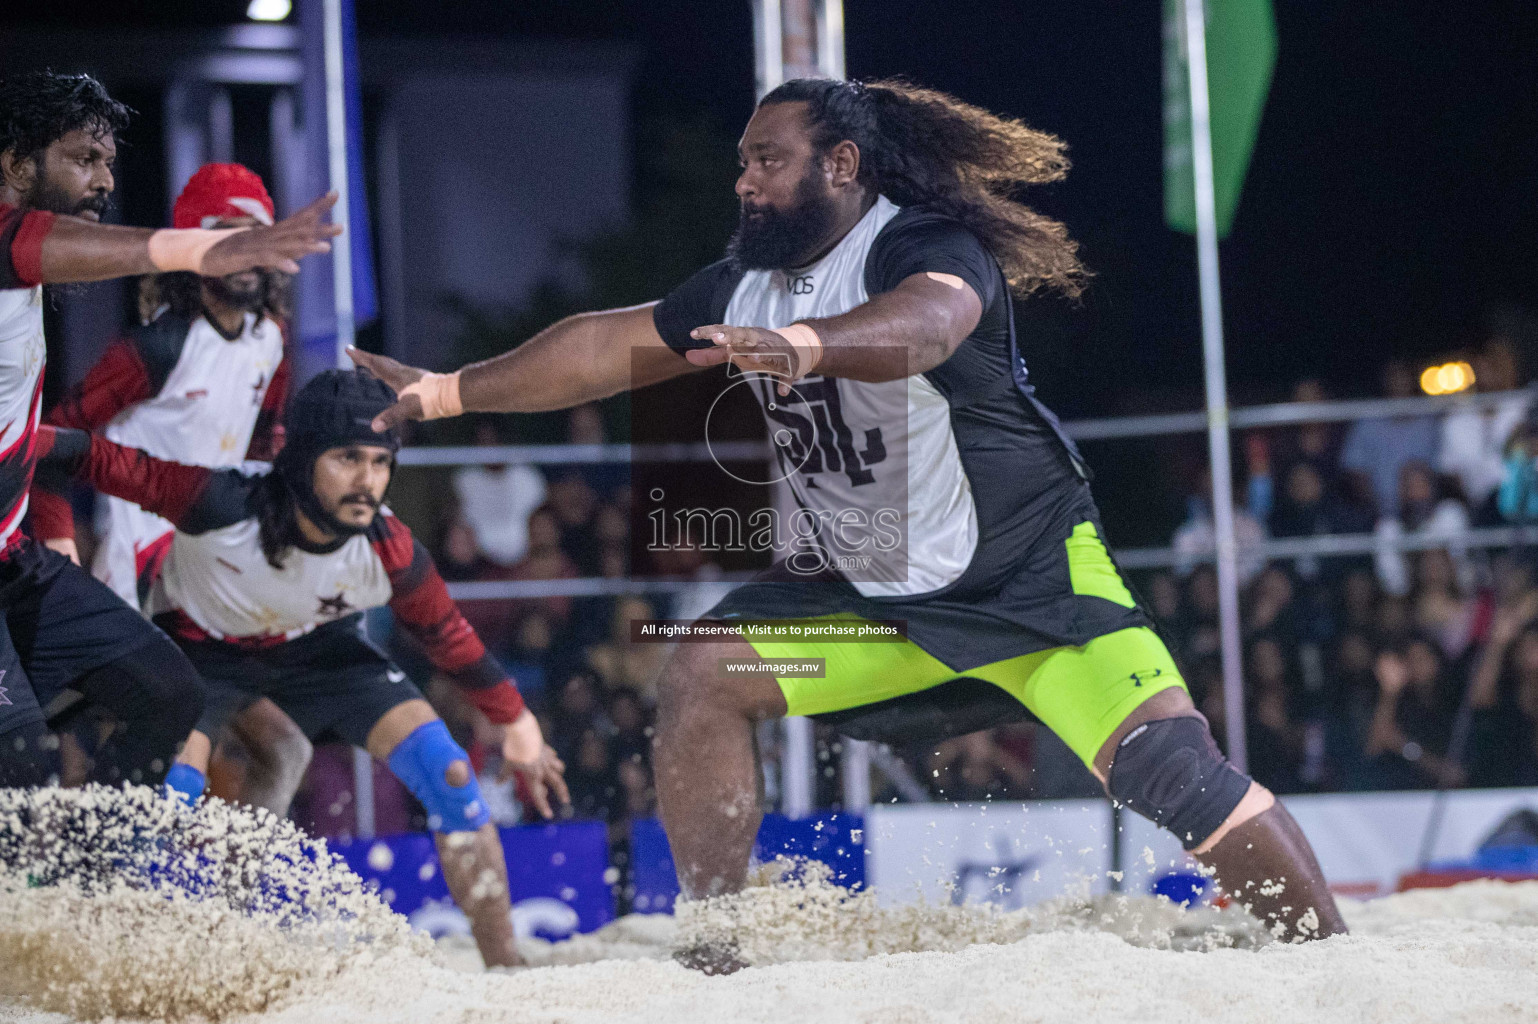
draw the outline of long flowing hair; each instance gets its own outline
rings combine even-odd
[[[248,507],[258,521],[260,546],[267,561],[273,568],[282,570],[285,558],[298,534],[297,505],[280,471],[276,468],[258,481],[250,496]]]
[[[797,78],[768,93],[759,104],[801,102],[807,104],[807,118],[818,153],[848,139],[860,150],[859,181],[901,206],[924,205],[956,219],[974,232],[999,262],[1013,291],[1023,295],[1044,287],[1077,298],[1090,275],[1077,256],[1077,245],[1061,222],[1041,214],[1014,198],[1022,187],[1063,179],[1069,167],[1064,141],[941,92],[894,79],[866,83]]]
[[[203,315],[201,278],[192,272],[179,272],[145,275],[139,279],[137,306],[141,322],[148,323],[165,311],[189,320],[194,320]],[[292,312],[291,275],[271,270],[263,270],[263,301],[258,313],[281,324],[287,321]]]

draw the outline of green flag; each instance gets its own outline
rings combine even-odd
[[[1206,0],[1207,33],[1206,40],[1217,226],[1220,237],[1229,234],[1274,69],[1277,44],[1270,0]],[[1189,87],[1183,0],[1164,0],[1164,162],[1165,220],[1170,227],[1190,233],[1195,231],[1194,188]]]

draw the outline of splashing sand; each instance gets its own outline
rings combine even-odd
[[[383,957],[424,958],[432,949],[336,858],[285,820],[211,800],[191,811],[142,787],[119,790],[91,786],[81,790],[0,791],[0,995],[80,1017],[216,1018],[269,1008],[291,994]]]
[[[1232,911],[1185,912],[1148,898],[1067,899],[1012,913],[985,907],[879,907],[871,897],[834,890],[814,871],[791,875],[727,900],[687,908],[677,917],[628,918],[567,944],[526,944],[535,968],[509,973],[464,973],[444,966],[467,959],[454,947],[441,958],[428,951],[336,864],[318,855],[304,868],[285,854],[276,857],[286,873],[307,874],[303,898],[288,910],[260,904],[260,870],[199,870],[226,885],[180,896],[168,886],[100,879],[54,887],[0,890],[0,987],[15,1003],[0,1002],[2,1024],[54,1024],[113,1013],[180,1021],[211,1016],[235,1024],[335,1022],[479,1024],[736,1021],[880,1024],[1216,1020],[1258,1024],[1310,1021],[1497,1024],[1538,1019],[1538,884],[1479,883],[1345,907],[1354,935],[1299,946],[1266,941],[1258,926]],[[229,825],[228,848],[248,858],[312,842],[278,824],[217,804],[199,812]],[[733,934],[753,968],[725,978],[705,978],[666,959],[674,945]],[[35,967],[13,973],[18,952]],[[253,829],[270,838],[266,844],[245,837]],[[14,826],[0,810],[0,830]]]

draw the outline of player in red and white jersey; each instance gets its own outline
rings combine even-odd
[[[289,277],[274,270],[253,269],[221,277],[202,277],[185,271],[154,275],[140,279],[140,310],[145,322],[112,343],[84,378],[44,419],[52,425],[99,431],[115,442],[143,449],[158,457],[209,467],[233,467],[245,460],[270,462],[282,443],[281,417],[289,386],[290,364],[285,355],[285,323],[289,310]],[[230,724],[234,735],[217,739],[222,769],[213,773],[217,794],[278,812],[290,804],[311,757],[311,746],[297,727],[268,701],[260,701]],[[98,508],[98,536],[91,572],[131,604],[140,607],[170,543],[173,525],[131,502],[108,496]],[[260,176],[236,163],[210,163],[192,175],[173,206],[172,223],[177,229],[215,229],[272,224],[276,209]],[[74,554],[73,542],[55,542],[66,554]]]
[[[284,336],[288,302],[286,275],[266,270],[250,270],[226,276],[201,278],[186,271],[157,275],[141,281],[141,308],[148,321],[112,343],[82,381],[44,418],[48,424],[101,432],[115,442],[145,450],[160,458],[215,468],[238,466],[245,460],[270,462],[281,444],[281,415],[290,379]],[[122,499],[108,497],[92,571],[131,604],[140,604],[173,532],[171,524]],[[260,177],[239,164],[205,164],[192,176],[173,206],[174,228],[227,228],[273,223],[274,205]]]
[[[58,475],[67,470],[103,492],[129,499],[175,523],[176,533],[149,600],[157,622],[172,635],[209,687],[205,709],[166,783],[193,798],[202,793],[211,740],[231,718],[260,698],[270,698],[314,740],[332,734],[382,759],[427,808],[453,897],[467,914],[487,965],[519,963],[512,939],[501,845],[465,753],[415,687],[361,632],[361,612],[387,604],[433,662],[503,734],[502,756],[524,780],[540,813],[552,817],[549,792],[566,801],[562,766],[515,687],[459,612],[425,548],[382,504],[399,444],[394,432],[374,433],[370,422],[395,402],[394,391],[362,372],[331,370],[316,376],[295,397],[287,418],[287,442],[271,473],[256,476],[166,462],[86,432],[42,427],[40,446],[44,461],[34,516],[40,537],[69,537],[73,525]],[[457,833],[474,833],[468,842],[451,839]],[[484,885],[488,870],[499,884]]]
[[[202,686],[193,668],[170,640],[67,558],[31,541],[20,529],[36,460],[44,353],[41,284],[90,281],[184,269],[215,277],[263,266],[297,271],[296,259],[327,249],[338,229],[321,222],[335,198],[328,195],[280,224],[232,231],[135,229],[98,224],[114,186],[115,135],[127,125],[128,111],[89,76],[36,73],[0,79],[0,610],[0,786],[45,783],[52,770],[48,727],[85,705],[105,709],[119,724],[98,752],[93,777],[103,781],[156,781],[202,705]]]

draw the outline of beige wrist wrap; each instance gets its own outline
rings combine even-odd
[[[821,359],[824,347],[819,335],[808,325],[801,323],[794,323],[774,331],[787,340],[796,352],[798,357],[798,365],[793,376],[798,379],[807,375],[817,366]]]
[[[401,390],[397,395],[401,400],[410,395],[418,396],[422,405],[422,420],[460,416],[464,412],[460,394],[460,371],[448,374],[426,373],[419,379]]]
[[[186,271],[202,275],[204,258],[210,249],[231,235],[249,229],[242,227],[223,229],[164,229],[153,232],[148,241],[149,258],[156,268],[163,272]]]

